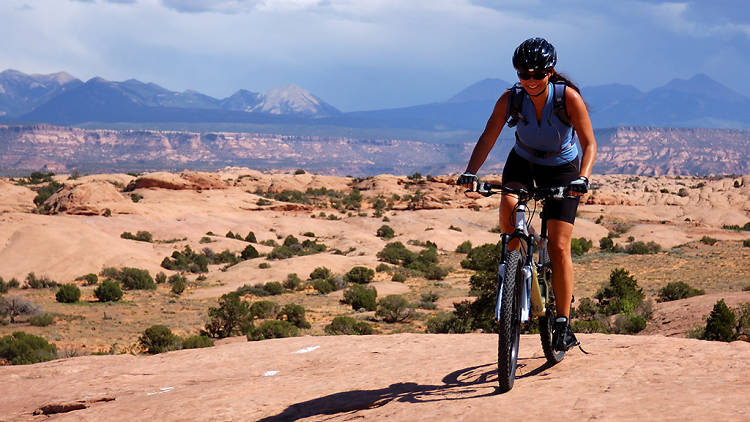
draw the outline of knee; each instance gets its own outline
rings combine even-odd
[[[556,257],[564,257],[570,255],[570,242],[565,239],[549,239],[548,250],[551,256]]]

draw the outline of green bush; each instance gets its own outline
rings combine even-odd
[[[171,292],[177,295],[182,294],[186,288],[187,283],[187,279],[183,276],[179,276],[173,279],[173,277],[178,274],[174,274],[170,279],[171,288]]]
[[[185,338],[182,342],[182,349],[191,349],[211,347],[214,346],[213,340],[207,336],[203,335],[195,335]]]
[[[618,315],[615,319],[614,325],[615,329],[615,333],[620,334],[635,334],[641,331],[645,328],[647,324],[647,320],[643,316],[631,314],[627,315]]]
[[[613,315],[619,313],[631,314],[641,303],[645,297],[643,291],[638,285],[634,277],[630,275],[628,271],[623,268],[614,268],[610,275],[609,284],[601,288],[596,294],[596,298],[600,304],[600,310],[607,315]]]
[[[372,311],[376,310],[377,304],[376,305],[377,292],[375,288],[371,286],[364,286],[359,284],[355,284],[345,290],[344,289],[342,303],[351,305],[353,310],[364,309],[368,311]]]
[[[95,289],[94,294],[100,302],[111,302],[118,301],[122,299],[123,293],[118,283],[110,280],[105,280]]]
[[[161,264],[162,267],[169,270],[178,271],[184,271],[194,273],[208,272],[209,258],[204,254],[199,254],[193,251],[189,246],[185,246],[184,251],[174,251],[170,257],[165,257]]]
[[[153,243],[153,238],[151,233],[147,231],[138,231],[135,236],[129,232],[125,232],[121,233],[120,237],[124,239],[140,241],[145,242]]]
[[[331,279],[313,279],[312,282],[314,289],[321,294],[327,294],[332,292],[336,290],[336,286],[333,283]]]
[[[354,266],[350,271],[345,274],[344,279],[347,283],[367,284],[373,280],[375,272],[371,269],[361,266]]]
[[[97,275],[93,273],[90,273],[79,277],[74,280],[77,281],[83,281],[85,286],[90,286],[95,285],[97,284],[99,280]]]
[[[400,272],[395,272],[397,273],[394,273],[391,279],[392,281],[397,282],[405,282],[407,278],[406,275]]]
[[[312,279],[326,279],[332,276],[331,272],[328,268],[324,267],[317,267],[310,273],[309,278]]]
[[[480,271],[497,272],[497,263],[499,262],[501,249],[499,244],[485,244],[474,248],[467,254],[467,258],[461,262],[461,266],[466,269],[470,269]]]
[[[656,243],[652,241],[646,243],[639,241],[637,241],[632,243],[625,248],[625,252],[632,254],[650,254],[657,253],[661,250],[661,246]]]
[[[424,276],[429,280],[443,280],[448,274],[448,270],[443,268],[436,265],[429,265],[422,269]]]
[[[375,269],[376,272],[389,272],[391,271],[391,267],[384,263],[381,263],[377,265]]]
[[[604,325],[600,319],[577,319],[572,321],[571,326],[574,332],[579,333],[609,333],[608,328]]]
[[[324,327],[325,333],[331,335],[369,335],[373,333],[373,329],[370,324],[363,321],[358,321],[353,318],[345,316],[336,316],[330,324]]]
[[[43,327],[51,325],[55,323],[55,315],[47,313],[42,314],[34,315],[29,318],[29,322],[32,326],[36,326]]]
[[[79,288],[74,284],[64,284],[60,285],[56,294],[56,301],[62,303],[73,303],[78,302],[81,296],[81,292]]]
[[[36,197],[32,200],[37,207],[41,207],[44,202],[51,196],[64,186],[60,183],[53,180],[51,180],[48,184],[38,190]]]
[[[181,346],[181,341],[169,328],[163,325],[152,325],[151,327],[147,328],[139,338],[140,345],[144,347],[149,354],[156,354],[174,350],[178,350]]]
[[[414,308],[405,298],[399,295],[389,295],[378,300],[378,304],[376,314],[377,317],[381,317],[387,323],[403,322],[412,317],[414,313]]]
[[[44,338],[23,332],[19,331],[0,338],[0,358],[8,360],[11,364],[16,365],[32,364],[52,360],[57,358],[57,350],[55,345],[47,342]]]
[[[153,279],[147,270],[138,268],[126,267],[119,269],[110,267],[102,269],[100,275],[109,278],[120,283],[125,290],[151,290],[156,289],[156,285]]]
[[[296,304],[291,303],[284,306],[279,313],[277,317],[279,319],[284,319],[299,328],[307,329],[311,327],[310,323],[306,320],[305,315],[306,312],[303,306]]]
[[[254,232],[250,231],[246,236],[244,239],[246,242],[253,243],[257,243],[257,240],[255,235]]]
[[[472,247],[472,246],[471,242],[467,240],[468,241],[465,241],[459,245],[457,247],[455,251],[456,253],[460,253],[467,254],[471,251]]]
[[[272,301],[265,300],[261,300],[253,303],[250,307],[250,315],[255,318],[262,319],[269,319],[276,318],[279,312],[279,305]]]
[[[376,236],[385,239],[390,239],[394,237],[395,233],[393,229],[388,225],[382,225],[377,231]]]
[[[718,242],[718,240],[714,238],[707,236],[703,236],[700,240],[700,242],[709,245],[713,245]]]
[[[581,256],[587,252],[593,245],[591,241],[583,237],[578,238],[571,238],[571,252],[573,256]]]
[[[449,334],[447,333],[458,334],[469,332],[471,328],[467,321],[459,318],[454,313],[444,312],[439,312],[436,316],[429,318],[426,323],[426,332],[428,333]]]
[[[251,245],[247,245],[242,251],[241,253],[241,257],[243,260],[247,260],[259,257],[260,255],[258,251]]]
[[[594,316],[597,311],[597,307],[595,303],[588,297],[583,297],[579,302],[579,304],[575,311],[575,318],[590,318]]]
[[[216,338],[224,338],[239,333],[245,333],[252,325],[253,316],[250,311],[250,304],[246,301],[242,300],[237,293],[229,293],[221,296],[216,307],[209,307],[208,314],[210,320],[206,327],[206,331],[209,336]]]
[[[266,320],[257,327],[251,328],[247,335],[248,341],[257,341],[276,338],[285,338],[298,336],[298,328],[288,321],[274,320]]]
[[[0,294],[3,294],[8,293],[9,289],[8,282],[7,284],[1,276],[0,278]]]
[[[287,259],[293,256],[302,256],[320,253],[325,251],[327,249],[326,245],[317,243],[315,241],[307,239],[300,243],[294,236],[290,235],[286,237],[283,245],[275,247],[268,255],[268,259]]]
[[[406,265],[416,259],[416,255],[405,247],[401,242],[392,242],[387,244],[382,250],[377,253],[377,258],[382,261],[396,265]]]
[[[27,274],[26,283],[29,288],[34,289],[53,288],[58,286],[58,283],[50,279],[46,276],[42,276],[38,278],[36,277],[35,273],[31,272]]]
[[[726,304],[722,298],[714,306],[706,321],[706,326],[703,338],[707,340],[731,342],[736,339],[735,327],[736,321],[736,315]]]
[[[284,288],[280,282],[274,282],[269,282],[264,284],[262,289],[269,293],[269,295],[279,295],[283,293],[284,292]]]
[[[659,290],[658,294],[659,298],[659,302],[663,302],[677,300],[705,294],[705,291],[701,289],[696,289],[690,286],[686,283],[682,281],[670,282]]]
[[[301,286],[303,282],[300,278],[296,273],[292,273],[288,274],[286,279],[283,283],[283,287],[290,290],[295,290],[299,288]]]

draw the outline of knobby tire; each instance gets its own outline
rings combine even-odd
[[[523,257],[519,251],[509,251],[506,261],[505,279],[502,294],[501,316],[498,326],[499,339],[498,344],[498,375],[500,393],[508,392],[513,387],[517,365],[520,336],[521,292],[523,284]]]

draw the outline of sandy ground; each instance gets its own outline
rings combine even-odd
[[[559,418],[566,420],[640,421],[645,420],[685,421],[747,421],[748,374],[750,370],[750,342],[723,343],[652,336],[580,335],[588,355],[573,349],[560,365],[546,367],[537,335],[523,336],[516,382],[512,391],[501,395],[496,392],[496,336],[479,334],[459,335],[427,335],[401,334],[388,336],[305,337],[255,342],[235,342],[207,349],[178,351],[154,356],[90,356],[21,367],[0,367],[0,396],[0,421],[48,420],[48,415],[33,416],[35,410],[54,404],[85,408],[50,416],[54,421],[119,421],[142,420],[177,421],[229,421],[246,420],[269,421],[326,421],[377,420],[424,421],[444,420],[483,421]]]

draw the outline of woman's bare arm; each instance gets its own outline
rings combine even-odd
[[[592,126],[586,106],[580,94],[571,88],[566,87],[565,98],[567,111],[573,126],[577,132],[582,149],[582,155],[579,175],[590,179],[596,154],[597,148]]]
[[[483,132],[479,138],[475,146],[465,172],[476,174],[479,169],[485,161],[489,153],[493,147],[505,124],[505,120],[507,111],[510,91],[506,91],[501,96],[496,103],[492,113]]]

